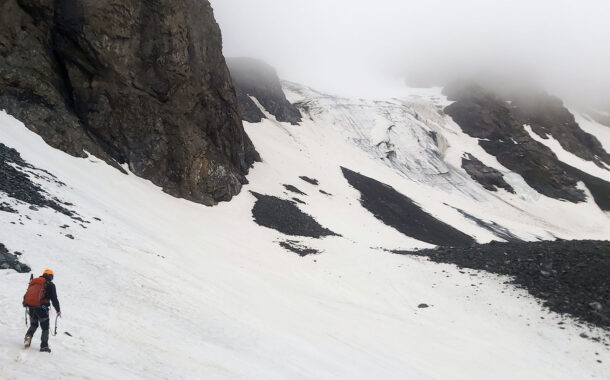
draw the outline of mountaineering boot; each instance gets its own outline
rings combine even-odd
[[[40,352],[44,352],[51,353],[51,350],[49,346],[44,346],[46,347],[41,347],[40,350]]]
[[[25,348],[29,348],[31,344],[32,336],[26,335],[24,339],[24,346]]]

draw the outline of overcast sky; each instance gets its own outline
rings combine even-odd
[[[248,56],[262,59],[275,67],[282,78],[307,84],[322,90],[348,94],[364,93],[382,85],[400,82],[400,78],[408,77],[412,83],[442,82],[449,75],[489,72],[537,81],[553,92],[564,96],[598,98],[607,96],[610,91],[610,0],[458,0],[211,0],[223,34],[225,56]]]

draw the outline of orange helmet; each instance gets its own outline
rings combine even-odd
[[[44,274],[54,276],[54,274],[52,270],[50,269],[46,269],[45,271],[44,269],[43,275],[46,275]]]

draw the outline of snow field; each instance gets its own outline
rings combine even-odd
[[[210,208],[168,196],[151,183],[133,175],[123,175],[95,158],[77,159],[49,147],[10,116],[0,112],[0,142],[18,150],[26,161],[56,175],[67,187],[45,184],[47,190],[73,207],[88,223],[85,228],[70,218],[47,209],[34,211],[17,204],[21,215],[3,213],[0,222],[0,239],[10,250],[23,252],[22,261],[32,266],[36,275],[48,266],[54,269],[64,318],[59,320],[59,335],[51,338],[52,356],[21,348],[24,331],[21,301],[29,275],[0,270],[0,379],[22,379],[50,372],[55,378],[117,378],[184,379],[199,378],[312,379],[359,378],[434,379],[513,378],[546,379],[603,378],[610,370],[610,350],[578,336],[583,330],[570,321],[564,330],[558,329],[556,317],[547,314],[523,292],[503,286],[503,277],[461,272],[452,266],[430,263],[422,259],[393,255],[378,248],[428,247],[380,223],[358,204],[359,195],[342,177],[337,163],[390,184],[447,221],[464,223],[464,230],[483,240],[492,237],[435,202],[460,203],[468,211],[473,204],[456,195],[442,197],[430,187],[411,184],[345,141],[334,131],[308,122],[294,128],[269,120],[245,128],[265,161],[256,165],[248,177],[251,183],[233,201]],[[295,185],[309,196],[296,196],[309,204],[301,208],[328,228],[344,236],[318,239],[295,238],[325,252],[320,255],[301,258],[284,250],[276,243],[288,237],[254,224],[250,211],[255,200],[248,190],[281,197],[284,183]],[[316,187],[298,179],[301,174],[318,179],[321,185]],[[595,235],[595,230],[584,224],[577,233]],[[575,206],[573,213],[589,211],[590,203]],[[562,228],[546,220],[537,229]],[[519,215],[500,208],[496,214]],[[330,198],[318,192],[318,188],[333,194]],[[434,306],[419,310],[420,302]],[[514,220],[514,226],[527,224]]]

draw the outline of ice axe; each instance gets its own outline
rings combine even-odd
[[[25,312],[25,326],[28,327],[28,307],[29,306],[25,305],[25,295],[24,297],[24,304],[23,304]],[[31,273],[30,279],[28,284],[28,288],[29,288],[29,284],[32,282],[33,278],[33,273]]]
[[[55,324],[54,331],[52,335],[55,336],[57,335],[57,321],[59,317],[59,314],[57,314],[55,320]]]

